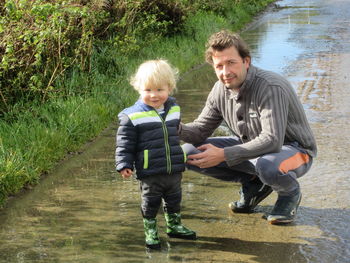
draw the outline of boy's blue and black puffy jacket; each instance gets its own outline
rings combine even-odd
[[[119,120],[119,126],[117,134],[116,161],[116,168],[118,172],[125,168],[136,169],[136,173],[138,180],[148,176],[160,174],[169,174],[183,172],[185,169],[186,156],[180,145],[178,134],[178,128],[180,121],[180,108],[175,102],[175,98],[169,97],[164,106],[165,113],[161,117],[156,110],[139,100],[132,106],[123,110],[118,116]]]

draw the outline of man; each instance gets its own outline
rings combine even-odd
[[[302,196],[297,179],[308,171],[317,152],[315,139],[309,125],[303,108],[294,90],[286,79],[275,73],[259,69],[251,64],[251,58],[249,49],[239,35],[226,31],[221,31],[212,35],[209,39],[206,52],[206,60],[212,65],[219,80],[215,84],[208,96],[205,106],[196,120],[188,124],[181,124],[179,131],[181,139],[189,143],[183,146],[188,155],[188,168],[223,180],[241,182],[240,200],[229,204],[230,209],[236,213],[249,213],[274,190],[279,195],[271,212],[267,217],[268,222],[272,224],[284,224],[293,222]],[[227,137],[214,137],[208,138],[224,120],[235,136]]]

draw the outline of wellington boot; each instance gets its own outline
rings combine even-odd
[[[180,213],[175,213],[171,214],[165,213],[165,217],[167,226],[167,230],[166,231],[168,236],[171,237],[186,239],[190,239],[192,240],[196,239],[196,233],[193,231],[187,228],[183,225],[181,223],[181,217]]]
[[[148,248],[155,249],[159,249],[160,247],[160,240],[158,234],[157,226],[157,222],[156,218],[143,218],[144,228],[145,233],[145,237],[146,247]]]

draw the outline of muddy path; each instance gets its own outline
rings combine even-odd
[[[302,101],[318,142],[319,153],[310,172],[300,180],[303,197],[296,222],[287,226],[271,226],[262,218],[262,214],[270,209],[276,200],[275,193],[263,201],[255,213],[247,215],[233,215],[228,212],[227,204],[238,197],[239,186],[186,171],[183,182],[183,220],[186,225],[196,230],[199,237],[198,241],[185,241],[168,238],[164,232],[164,222],[162,213],[158,214],[162,251],[149,254],[144,248],[144,238],[140,213],[138,184],[136,180],[123,180],[114,170],[114,139],[116,128],[115,124],[105,130],[95,141],[85,145],[81,153],[62,162],[34,188],[9,201],[6,208],[0,213],[0,262],[221,262],[288,262],[292,263],[307,262],[327,263],[332,262],[350,262],[350,231],[348,226],[350,221],[350,134],[350,11],[350,1],[335,0],[331,1],[321,0],[304,1],[296,0],[276,1],[276,6],[261,16],[242,34],[252,48],[253,64],[276,71],[286,76],[292,83]],[[215,78],[210,67],[204,66],[184,75],[179,86],[178,100],[183,107],[184,121],[191,121],[199,112]]]

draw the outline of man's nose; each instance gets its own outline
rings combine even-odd
[[[223,73],[224,75],[228,75],[230,72],[229,71],[229,67],[225,65],[223,67]]]

